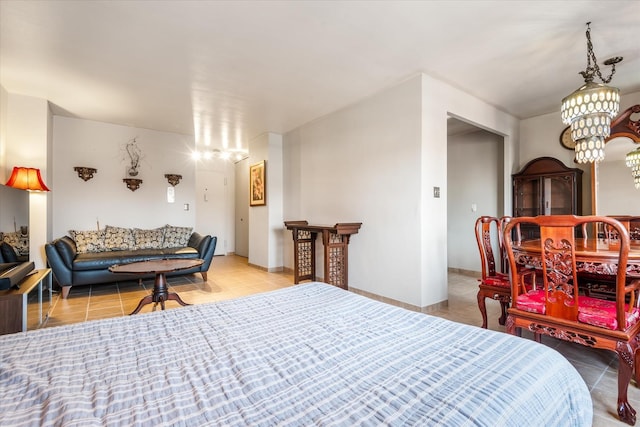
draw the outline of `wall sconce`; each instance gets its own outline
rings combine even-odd
[[[78,172],[78,177],[84,180],[85,182],[93,178],[93,173],[97,173],[97,169],[93,168],[85,167],[74,167],[74,171]]]
[[[179,183],[182,178],[182,175],[176,174],[165,174],[164,176],[168,181],[169,184],[175,187]]]
[[[127,178],[122,179],[124,180],[122,181],[126,183],[127,188],[131,190],[131,191],[135,191],[139,188],[143,181],[141,179]]]
[[[40,170],[35,168],[18,167],[14,167],[11,176],[5,185],[13,188],[36,192],[41,192],[50,191],[43,181],[41,175]]]

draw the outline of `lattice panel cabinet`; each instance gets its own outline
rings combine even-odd
[[[348,290],[348,248],[350,236],[358,233],[362,223],[338,223],[332,226],[309,225],[307,221],[286,221],[285,225],[287,229],[292,231],[294,246],[294,283],[299,283],[303,280],[316,280],[315,251],[315,242],[318,234],[321,233],[324,250],[324,281],[335,286]]]

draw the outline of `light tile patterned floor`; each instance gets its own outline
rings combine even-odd
[[[248,266],[246,258],[235,256],[214,257],[206,283],[200,275],[193,275],[169,278],[170,291],[177,292],[185,302],[195,304],[234,298],[250,294],[273,290],[293,285],[293,275],[285,273],[270,273]],[[141,298],[150,293],[153,286],[153,279],[141,282],[124,282],[91,286],[81,286],[72,288],[69,298],[64,300],[57,294],[54,298],[54,304],[47,327],[103,318],[127,315],[134,310]],[[612,352],[591,349],[578,345],[543,337],[543,343],[559,351],[573,364],[583,377],[592,394],[594,406],[594,427],[627,426],[618,420],[615,407],[617,392],[617,356]],[[477,278],[455,273],[449,273],[449,293],[448,306],[430,314],[463,323],[480,326],[481,319],[476,300]],[[505,328],[497,322],[500,312],[499,303],[487,299],[487,306],[490,329],[504,332]],[[632,380],[629,390],[629,402],[640,411],[640,391]],[[179,308],[178,302],[170,301],[165,304],[167,309]],[[144,306],[141,312],[152,311],[153,304]],[[532,339],[524,332],[525,339]]]

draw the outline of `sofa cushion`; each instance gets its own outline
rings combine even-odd
[[[163,248],[183,247],[187,246],[190,237],[192,232],[192,227],[178,227],[172,226],[167,224],[164,228],[164,237]]]
[[[105,228],[105,244],[106,250],[114,251],[129,250],[135,249],[135,243],[131,229],[127,228],[115,227],[107,225]]]
[[[73,239],[76,245],[76,249],[78,253],[91,253],[102,252],[106,250],[105,245],[105,230],[91,230],[85,231],[69,230],[70,237]]]
[[[199,257],[199,252],[195,249],[188,246],[183,248],[151,249],[143,249],[128,251],[109,251],[98,253],[92,253],[78,254],[73,262],[73,270],[76,271],[102,270],[107,269],[111,266],[117,264],[124,264],[141,261],[171,258],[186,258],[190,259]]]
[[[11,245],[16,252],[18,256],[23,255],[29,255],[29,235],[23,235],[18,231],[14,232],[4,232],[1,240],[10,245]]]
[[[150,229],[152,230],[133,228],[133,236],[135,243],[136,249],[158,249],[163,247],[165,228]]]

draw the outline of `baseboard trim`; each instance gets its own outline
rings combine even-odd
[[[446,300],[430,305],[422,307],[417,306],[382,296],[366,291],[357,288],[349,287],[349,291],[351,291],[355,293],[372,299],[378,301],[413,311],[418,312],[429,314],[448,307],[448,300]]]
[[[274,273],[283,272],[284,268],[283,266],[269,268],[250,263],[248,263],[248,266],[259,269],[259,270],[271,273]]]
[[[483,273],[476,271],[457,268],[453,268],[449,267],[447,272],[455,273],[467,276],[474,277],[480,277]]]

